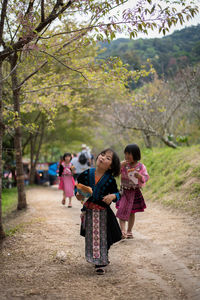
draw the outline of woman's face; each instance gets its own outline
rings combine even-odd
[[[99,154],[99,155],[96,162],[96,166],[104,170],[104,171],[108,171],[106,170],[110,169],[112,162],[113,152],[109,151],[105,152],[107,153],[103,153]]]
[[[125,160],[129,163],[135,162],[134,161],[132,154],[133,153],[130,153],[126,152],[125,155]]]

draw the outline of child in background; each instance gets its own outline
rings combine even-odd
[[[143,196],[141,192],[141,187],[143,187],[149,178],[146,168],[143,164],[138,161],[141,159],[141,154],[138,145],[134,144],[129,144],[131,145],[127,145],[124,151],[125,156],[125,160],[121,164],[121,188],[122,192],[121,199],[117,202],[116,209],[117,207],[117,212],[116,216],[118,217],[122,233],[122,238],[129,238],[129,239],[133,238],[132,229],[134,225],[135,219],[135,212],[143,212],[146,206]],[[126,222],[128,222],[128,227],[126,232]]]
[[[73,176],[73,167],[71,163],[71,161],[72,157],[70,153],[65,153],[63,156],[63,160],[60,165],[59,170],[59,174],[60,180],[59,189],[63,190],[63,195],[62,204],[65,205],[66,199],[66,197],[69,197],[68,209],[72,207],[72,198],[74,195],[74,190],[75,182]]]

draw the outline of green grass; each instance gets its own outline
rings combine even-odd
[[[181,147],[177,149],[167,148],[157,148],[150,150],[142,150],[142,162],[146,165],[150,178],[144,189],[144,195],[147,200],[157,201],[167,206],[180,209],[186,212],[190,212],[200,214],[200,145],[188,147]]]
[[[41,223],[45,221],[47,219],[43,218],[39,217],[40,218],[36,218],[29,220],[31,221],[21,223],[17,225],[16,226],[9,229],[5,229],[6,236],[12,236],[16,234],[18,232],[24,232],[28,226],[29,226],[35,223]]]
[[[3,189],[2,192],[2,213],[3,217],[4,217],[10,213],[13,209],[17,207],[17,188],[13,188],[9,189]]]

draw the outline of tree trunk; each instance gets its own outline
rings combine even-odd
[[[161,137],[161,139],[166,145],[175,149],[177,148],[177,145],[171,141],[167,140],[169,139],[165,137]]]
[[[3,125],[2,108],[2,73],[2,62],[0,62],[0,239],[1,241],[4,237],[5,239],[5,234],[3,229],[2,218],[2,168],[3,170],[2,161],[2,144],[3,132],[4,128]]]
[[[16,172],[17,178],[18,200],[18,204],[17,208],[20,209],[26,208],[27,204],[26,201],[26,197],[24,183],[24,174],[22,158],[22,136],[21,132],[20,115],[20,100],[19,93],[20,91],[18,87],[17,73],[17,69],[16,66],[18,58],[17,53],[16,53],[11,57],[10,62],[11,66],[12,74],[11,73],[12,83],[13,99],[15,115],[15,130],[14,143],[16,155]]]
[[[149,133],[144,131],[143,132],[143,136],[145,144],[146,147],[150,149],[152,148],[151,137]]]
[[[33,142],[33,136],[31,133],[30,142],[30,167],[31,165],[30,172],[30,184],[34,184],[35,180],[35,177],[36,171],[34,167],[34,150],[35,144]]]
[[[34,183],[36,171],[36,166],[38,162],[39,158],[40,151],[42,144],[44,136],[45,126],[45,120],[43,115],[41,121],[40,126],[37,133],[35,133],[34,139],[32,135],[30,139],[30,150],[31,148],[30,155],[31,164],[30,179],[30,183]],[[38,137],[39,139],[37,149],[36,148],[36,144]]]

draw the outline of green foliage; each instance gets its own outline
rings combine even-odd
[[[178,136],[176,139],[176,141],[180,143],[185,144],[187,145],[188,143],[188,136]]]
[[[5,216],[9,214],[13,209],[17,207],[17,188],[12,188],[10,189],[3,189],[2,192],[2,215]]]
[[[19,232],[23,232],[27,226],[31,225],[31,224],[44,222],[45,219],[43,218],[36,218],[32,219],[30,221],[21,223],[16,226],[12,228],[8,229],[5,230],[6,235],[9,236],[15,235],[15,233]]]
[[[177,148],[179,149],[164,148],[142,151],[143,157],[142,162],[146,165],[150,178],[144,190],[146,200],[157,201],[165,205],[182,210],[188,213],[196,214],[200,214],[200,151],[200,147],[198,144],[197,146]]]
[[[128,63],[130,69],[140,69],[142,64],[149,58],[151,61],[156,71],[160,76],[163,74],[166,76],[172,76],[178,69],[188,65],[194,64],[200,61],[200,25],[196,25],[198,26],[193,26],[177,31],[170,35],[162,38],[144,39],[131,40],[122,38],[113,41],[109,44],[105,42],[100,44],[101,48],[105,48],[105,52],[100,56],[106,57],[113,56],[117,56],[121,58],[124,63]]]
[[[10,229],[7,229],[5,230],[6,236],[11,236],[15,235],[15,234],[23,229],[23,226],[20,224]]]

